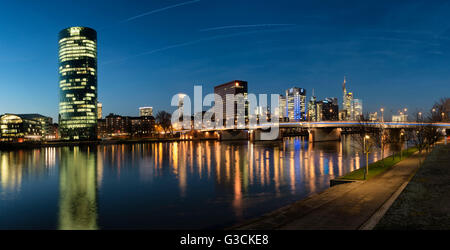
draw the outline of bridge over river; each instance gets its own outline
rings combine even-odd
[[[380,127],[390,130],[399,134],[403,130],[414,128],[418,126],[433,126],[438,128],[444,135],[449,135],[448,130],[450,130],[450,123],[441,123],[401,122],[376,122],[342,121],[325,121],[321,122],[285,122],[260,124],[256,126],[247,126],[240,128],[215,128],[198,130],[198,133],[194,136],[206,138],[216,138],[220,140],[248,139],[253,140],[261,140],[261,133],[270,128],[276,127],[280,128],[280,131],[278,139],[292,131],[302,133],[309,135],[309,140],[314,141],[325,141],[340,140],[341,134],[344,131],[349,131],[362,125]],[[184,137],[192,136],[192,131],[188,130],[180,131]]]

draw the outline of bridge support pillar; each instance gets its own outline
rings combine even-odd
[[[341,139],[341,128],[311,128],[309,131],[309,140],[313,142],[328,141],[340,141]]]
[[[262,141],[262,134],[264,131],[260,129],[258,129],[250,131],[249,136],[250,141]],[[277,138],[273,139],[275,140],[279,140],[283,138],[282,133],[283,132],[279,131]]]
[[[249,138],[249,134],[248,130],[224,130],[219,132],[219,140],[223,141],[226,140],[248,140]]]

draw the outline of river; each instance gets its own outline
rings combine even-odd
[[[261,215],[327,189],[331,178],[340,176],[363,166],[365,159],[359,155],[349,136],[338,142],[309,143],[302,136],[269,143],[203,141],[197,142],[192,141],[121,145],[76,146],[0,152],[0,229],[214,229],[226,227]],[[370,162],[381,159],[381,152],[374,152],[369,157]],[[390,154],[386,149],[386,156]]]

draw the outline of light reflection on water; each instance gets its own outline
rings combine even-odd
[[[48,228],[71,229],[134,228],[165,229],[194,229],[223,227],[260,215],[326,189],[330,179],[360,168],[365,160],[354,150],[350,139],[346,138],[341,142],[308,143],[304,138],[299,137],[273,143],[227,142],[208,141],[200,142],[184,142],[78,147],[49,148],[8,152],[0,152],[0,228]],[[380,151],[370,154],[370,163],[381,158]],[[386,149],[385,156],[391,154]]]

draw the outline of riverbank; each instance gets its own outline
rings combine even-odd
[[[387,170],[377,175],[366,181],[358,181],[346,184],[338,185],[330,188],[325,191],[265,215],[261,217],[244,223],[231,228],[241,230],[271,230],[275,229],[288,230],[318,230],[316,229],[344,230],[371,229],[378,221],[381,212],[402,189],[415,173],[419,167],[419,163],[425,159],[425,153],[420,155],[417,153],[410,157],[399,162]]]
[[[367,177],[368,180],[388,170],[393,166],[403,160],[411,156],[418,151],[417,148],[414,147],[403,150],[401,154],[400,153],[394,154],[376,162],[369,164],[369,171]],[[365,170],[363,166],[362,168],[353,171],[343,176],[336,178],[336,180],[350,180],[348,181],[357,180],[364,180],[364,174]]]
[[[450,145],[438,145],[430,154],[416,174],[409,183],[378,224],[375,229],[382,230],[450,230],[450,224]]]

